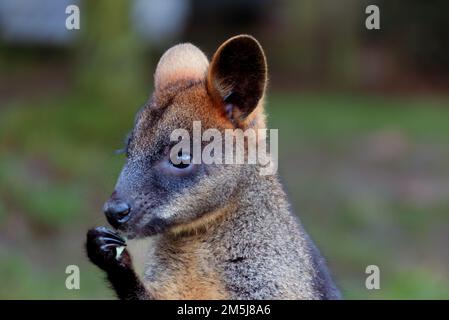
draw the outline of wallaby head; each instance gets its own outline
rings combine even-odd
[[[201,50],[190,44],[182,44],[174,46],[165,53],[158,63],[154,77],[155,88],[152,96],[146,105],[137,113],[133,130],[130,134],[126,148],[126,161],[111,198],[106,202],[104,209],[109,222],[129,238],[144,237],[194,223],[208,218],[227,206],[240,181],[246,177],[241,165],[228,165],[183,163],[185,158],[192,160],[192,154],[179,154],[181,164],[172,162],[171,149],[176,142],[170,140],[171,133],[177,129],[186,129],[193,138],[194,121],[200,121],[202,130],[214,128],[222,132],[226,129],[240,128],[241,129],[266,127],[263,111],[263,98],[267,81],[267,68],[265,56],[259,43],[251,36],[241,35],[232,38],[223,43],[214,54],[210,63]]]

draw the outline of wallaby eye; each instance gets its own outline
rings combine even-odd
[[[191,155],[187,153],[183,153],[180,150],[176,156],[175,162],[174,160],[173,162],[171,158],[170,157],[170,162],[172,166],[179,169],[183,169],[188,168],[191,164]]]

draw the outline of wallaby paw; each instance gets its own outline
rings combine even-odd
[[[86,249],[88,257],[92,262],[100,268],[106,271],[116,269],[127,268],[131,267],[131,263],[130,256],[125,248],[127,242],[115,232],[105,227],[98,227],[89,230],[87,234]]]

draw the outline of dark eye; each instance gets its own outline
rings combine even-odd
[[[170,159],[170,162],[172,166],[179,169],[183,169],[188,168],[191,164],[191,155],[187,153],[183,153],[180,151],[179,151],[174,160]]]

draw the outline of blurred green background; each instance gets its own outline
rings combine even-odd
[[[221,42],[236,34],[249,32],[259,39],[268,54],[270,81],[267,105],[270,127],[279,129],[280,151],[279,171],[296,212],[325,256],[345,298],[354,299],[449,299],[449,94],[449,4],[444,1],[363,1],[349,0],[255,1],[158,0],[112,1],[4,0],[0,6],[0,279],[0,299],[48,299],[113,298],[102,274],[86,260],[83,248],[86,229],[106,223],[100,208],[112,191],[124,157],[114,154],[131,128],[135,112],[150,95],[155,64],[164,50],[177,43],[187,41],[194,43],[210,56]],[[81,8],[81,29],[70,31],[65,30],[65,7],[73,2]],[[81,268],[81,290],[67,290],[65,268],[73,263]],[[367,30],[365,9],[371,3],[380,7],[381,30]],[[380,290],[367,290],[365,268],[373,264],[380,267]]]

